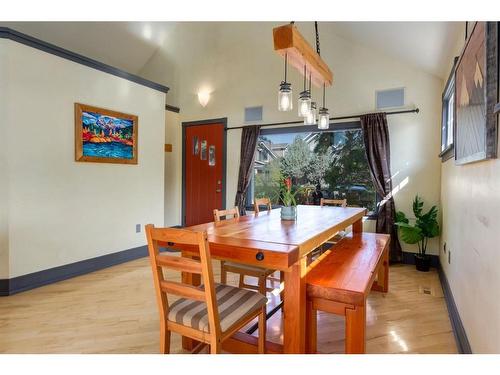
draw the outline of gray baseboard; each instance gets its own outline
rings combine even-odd
[[[105,268],[147,256],[148,252],[146,245],[134,248],[125,250],[85,260],[32,273],[8,279],[0,280],[0,296],[7,296],[42,286],[85,274]]]
[[[461,354],[473,354],[463,325],[457,308],[446,276],[441,266],[439,256],[435,255],[430,255],[431,259],[431,266],[437,269],[445,300],[457,347],[458,352]],[[414,253],[407,252],[403,252],[402,257],[402,264],[415,264]]]
[[[451,323],[457,346],[457,349],[460,354],[472,354],[472,350],[469,342],[467,336],[465,329],[463,325],[456,305],[449,285],[448,281],[444,272],[440,266],[439,268],[439,276],[443,291]]]

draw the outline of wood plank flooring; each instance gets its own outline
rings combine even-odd
[[[144,258],[8,297],[0,297],[0,353],[159,353],[159,323],[150,267],[147,258]],[[367,309],[367,353],[456,353],[457,351],[437,272],[422,273],[416,272],[413,266],[398,265],[390,268],[390,292],[386,295],[375,292],[370,293]],[[320,312],[318,319],[318,350],[323,353],[342,353],[344,332],[343,318]],[[279,342],[282,338],[281,312],[277,312],[268,322],[268,340]],[[172,334],[172,353],[182,353],[180,336]],[[271,307],[279,301],[279,297],[269,294]],[[219,280],[219,262],[214,262],[215,278]],[[236,275],[230,275],[229,282],[236,286]],[[169,278],[176,279],[175,275],[168,273]]]

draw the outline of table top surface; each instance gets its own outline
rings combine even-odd
[[[236,219],[224,220],[217,223],[213,222],[194,226],[187,228],[196,231],[207,230],[209,243],[225,242],[230,243],[257,243],[260,247],[264,242],[271,248],[278,244],[294,247],[300,247],[312,239],[328,232],[330,233],[344,229],[363,217],[366,213],[366,209],[358,207],[339,207],[298,205],[297,210],[297,219],[293,221],[281,220],[279,208],[268,211],[263,211],[257,214],[250,214]]]

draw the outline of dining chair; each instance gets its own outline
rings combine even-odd
[[[205,345],[209,345],[211,354],[220,353],[223,342],[258,316],[258,353],[265,353],[266,319],[266,308],[267,298],[259,293],[226,285],[215,284],[211,262],[210,251],[206,232],[196,232],[182,229],[164,228],[156,228],[151,224],[147,224],[146,232],[149,254],[160,317],[160,351],[165,354],[170,352],[170,337],[172,331],[200,342],[192,352],[199,352]],[[180,256],[167,255],[159,253],[159,243],[170,243],[187,246],[199,251],[199,260]],[[180,282],[166,280],[163,272],[163,268],[194,274],[201,274],[203,281],[203,286],[197,287]],[[170,305],[168,299],[169,294],[181,297]]]
[[[267,288],[266,282],[268,277],[274,273],[275,271],[256,266],[227,261],[221,261],[221,284],[227,284],[227,273],[229,272],[234,273],[239,275],[239,287],[249,289],[256,290],[265,295],[267,291],[272,291],[272,288]],[[237,219],[240,217],[238,207],[235,207],[231,209],[223,210],[213,209],[214,221],[218,224],[223,216],[226,220],[231,219]],[[245,283],[245,276],[254,277],[258,279],[258,286],[247,284]]]
[[[269,198],[265,197],[263,198],[258,198],[254,199],[254,211],[257,215],[260,211],[260,206],[266,206],[268,212],[272,210],[271,200]]]
[[[347,199],[332,199],[320,198],[320,206],[328,206],[347,207]],[[340,241],[346,234],[345,230],[341,230],[328,240],[324,243],[331,245],[334,245]],[[322,243],[322,245],[309,254],[308,262],[311,262],[328,249]]]
[[[347,207],[347,199],[329,199],[321,198],[320,201],[320,206],[326,206],[326,205],[330,206]]]

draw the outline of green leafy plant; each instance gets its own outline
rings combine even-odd
[[[293,193],[292,190],[292,183],[291,178],[285,178],[280,184],[280,191],[279,189],[280,200],[283,202],[284,206],[295,206],[297,205],[295,197],[297,193],[299,193],[300,189],[296,189]]]
[[[437,220],[438,211],[436,206],[431,207],[428,212],[423,213],[423,206],[424,204],[421,198],[417,195],[413,202],[413,213],[415,214],[414,224],[410,224],[410,220],[406,217],[404,213],[400,211],[396,213],[396,224],[399,228],[400,237],[403,241],[409,244],[417,244],[418,246],[420,256],[424,257],[426,253],[428,240],[439,235],[440,229]]]

